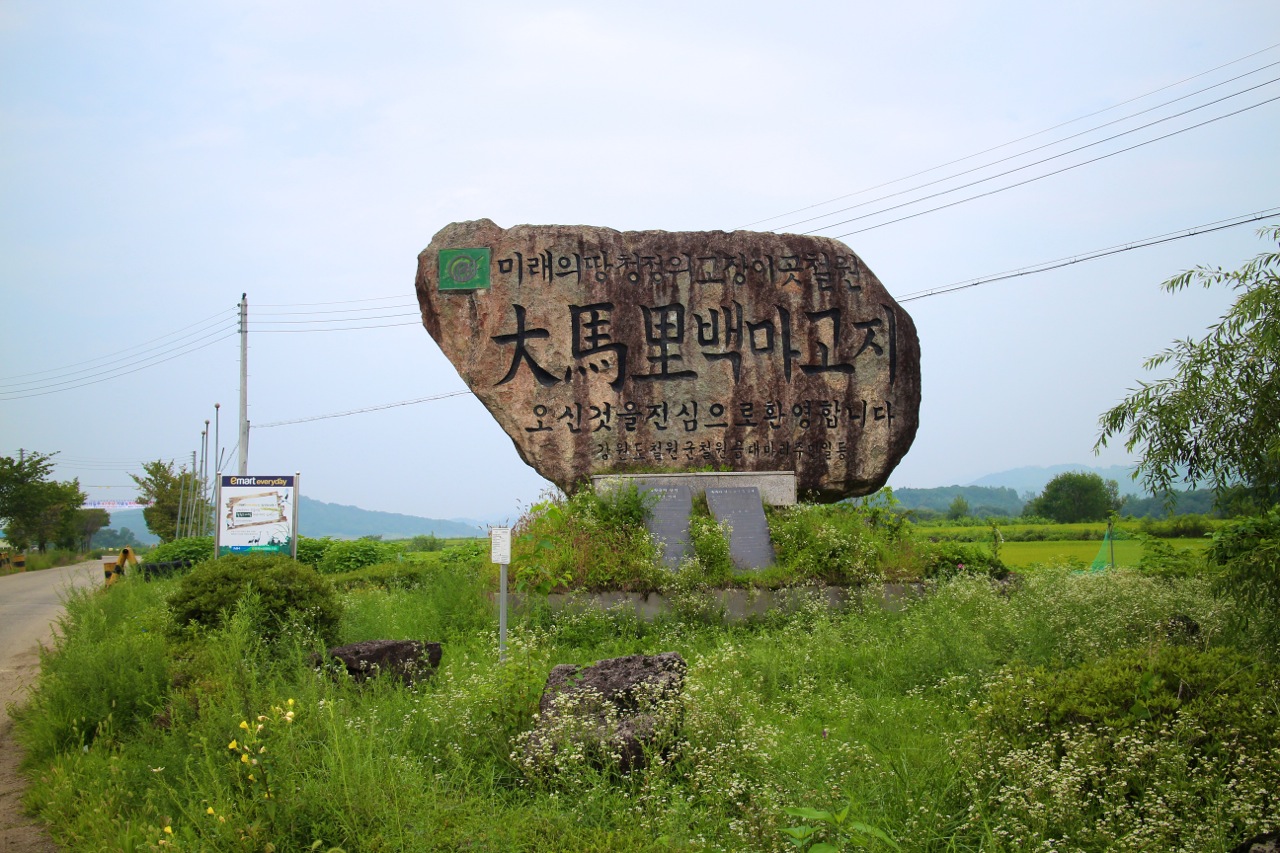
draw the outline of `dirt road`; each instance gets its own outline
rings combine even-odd
[[[62,597],[71,587],[101,584],[103,577],[100,560],[65,567],[0,577],[0,708],[23,701],[39,670],[39,645],[51,645],[54,623],[62,611]],[[45,853],[58,850],[46,832],[23,814],[21,802],[24,781],[16,771],[21,757],[12,735],[12,721],[6,712],[0,715],[0,851],[6,853]]]

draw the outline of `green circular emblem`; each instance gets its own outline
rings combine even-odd
[[[465,284],[475,278],[478,271],[478,266],[475,259],[465,256],[458,256],[449,263],[448,270],[449,276],[456,284]]]

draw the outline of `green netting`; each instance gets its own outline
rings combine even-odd
[[[1109,525],[1103,538],[1102,543],[1097,555],[1091,564],[1090,571],[1096,572],[1100,571],[1104,571],[1111,565],[1111,546],[1112,532]]]

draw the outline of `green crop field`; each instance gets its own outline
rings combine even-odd
[[[1073,559],[1091,563],[1098,555],[1104,543],[1094,540],[1059,540],[1051,541],[1003,542],[1000,551],[1001,558],[1009,567],[1022,568],[1037,563],[1049,563]],[[1120,566],[1136,566],[1143,553],[1143,543],[1138,539],[1115,540],[1115,565]],[[1207,548],[1210,540],[1206,538],[1194,539],[1176,539],[1160,540],[1171,546],[1201,551]]]

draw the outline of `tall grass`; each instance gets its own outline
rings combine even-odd
[[[926,596],[893,611],[872,605],[834,613],[815,598],[793,613],[732,626],[709,622],[693,607],[649,624],[622,612],[537,610],[513,622],[506,663],[498,663],[495,619],[488,603],[489,568],[478,552],[440,561],[434,581],[389,589],[349,588],[341,634],[346,641],[391,637],[446,641],[440,672],[412,687],[377,681],[359,685],[312,668],[315,639],[300,630],[267,645],[252,633],[252,599],[200,642],[171,647],[163,634],[165,584],[126,583],[69,601],[66,639],[49,657],[33,703],[18,721],[35,777],[29,801],[68,849],[300,850],[338,846],[347,851],[515,850],[790,850],[788,807],[850,808],[850,819],[876,827],[906,850],[1139,849],[1221,850],[1276,823],[1249,791],[1280,788],[1277,763],[1241,747],[1252,775],[1247,786],[1206,786],[1163,774],[1164,795],[1184,805],[1187,826],[1213,825],[1214,833],[1156,833],[1157,821],[1099,847],[1087,834],[1099,814],[1058,772],[1037,777],[1066,805],[1058,823],[1034,823],[1034,802],[1013,801],[1001,784],[999,756],[965,746],[988,724],[1015,673],[1038,667],[1050,673],[1106,663],[1122,649],[1142,654],[1171,645],[1171,616],[1197,624],[1189,649],[1235,649],[1264,669],[1253,635],[1235,633],[1230,598],[1215,597],[1203,578],[1159,579],[1127,571],[1085,574],[1048,566],[1011,585],[965,576],[934,585]],[[690,663],[675,748],[628,775],[586,762],[537,775],[521,761],[521,736],[532,725],[542,685],[552,665],[675,650]],[[1259,737],[1277,730],[1273,712],[1243,725]],[[1196,759],[1190,739],[1167,746],[1166,759]],[[107,694],[128,699],[128,713],[103,702]],[[869,849],[891,849],[868,834]]]

